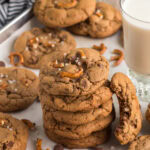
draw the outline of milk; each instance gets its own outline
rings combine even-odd
[[[123,16],[123,22],[124,36],[125,60],[129,68],[134,71],[141,74],[148,75],[150,76],[150,0],[124,0],[124,2],[122,2]]]

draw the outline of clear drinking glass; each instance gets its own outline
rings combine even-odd
[[[125,9],[124,8],[124,4],[126,0],[121,0],[120,2],[121,6],[123,21],[124,42],[125,61],[128,66],[128,76],[130,77],[137,89],[137,95],[142,98],[140,99],[146,101],[150,101],[150,20],[149,22],[145,19],[141,19],[134,17]],[[134,6],[136,9],[136,2]],[[150,10],[150,6],[148,6],[149,8]],[[146,14],[149,15],[150,15],[150,14]]]

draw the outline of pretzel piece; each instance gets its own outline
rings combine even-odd
[[[10,59],[10,63],[15,66],[18,66],[24,63],[24,60],[23,55],[17,52],[12,52],[9,57]],[[15,62],[15,57],[18,57],[19,59],[19,61],[17,62]]]
[[[63,8],[67,9],[75,7],[77,4],[77,0],[69,0],[71,1],[67,3],[62,1],[61,1],[56,4],[58,6],[56,7]]]
[[[60,76],[63,77],[67,77],[75,79],[80,77],[81,75],[82,77],[83,71],[83,70],[84,69],[80,68],[79,72],[75,73],[63,72],[60,73]]]

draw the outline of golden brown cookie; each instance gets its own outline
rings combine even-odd
[[[18,37],[14,45],[15,52],[21,54],[23,57],[23,65],[27,67],[36,69],[40,68],[42,61],[41,63],[41,59],[43,58],[43,56],[53,53],[52,52],[58,51],[58,53],[62,52],[63,51],[64,53],[70,51],[76,47],[76,43],[75,40],[71,34],[67,32],[62,30],[54,29],[42,28],[44,29],[37,28],[33,28],[32,30],[22,33],[20,37]]]
[[[75,140],[74,138],[74,140],[67,138],[66,138],[59,136],[53,132],[51,132],[47,130],[45,130],[46,133],[49,138],[50,139],[55,142],[63,145],[68,148],[85,148],[94,147],[96,146],[104,143],[110,138],[111,134],[111,128],[109,128],[111,127],[107,128],[101,131],[95,132],[88,136],[84,138],[78,139],[80,140]]]
[[[55,28],[60,27],[67,27],[75,24],[85,20],[94,12],[96,5],[96,0],[57,0],[36,0],[35,2],[34,9],[34,13],[40,22],[49,27]]]
[[[111,83],[111,87],[112,89],[116,94],[118,98],[120,109],[120,121],[115,131],[115,135],[116,137],[122,145],[126,144],[133,141],[139,133],[141,129],[142,125],[142,116],[139,101],[136,95],[136,90],[133,84],[129,78],[125,75],[122,73],[116,73],[112,78]]]
[[[52,131],[56,134],[63,137],[71,139],[80,139],[88,136],[92,133],[98,131],[100,131],[106,128],[111,125],[115,118],[115,113],[114,111],[108,116],[104,118],[105,117],[99,117],[95,120],[86,124],[80,125],[73,125],[67,124],[60,122],[57,121],[53,118],[51,113],[48,114],[48,118],[46,115],[47,115],[47,110],[46,112],[43,108],[44,127],[47,130]]]
[[[107,83],[103,85],[103,86],[96,90],[95,93],[84,96],[73,97],[63,96],[56,96],[48,95],[45,93],[44,93],[40,95],[40,99],[42,106],[47,108],[48,111],[51,107],[52,108],[59,111],[73,112],[84,111],[90,111],[91,109],[95,109],[101,107],[103,104],[108,102],[111,98],[113,93],[112,92],[109,87],[109,82],[105,82]]]
[[[113,102],[114,101],[110,100],[104,104],[102,104],[99,108],[90,110],[91,111],[79,112],[74,113],[61,111],[52,110],[52,114],[54,119],[60,122],[62,122],[73,125],[78,125],[85,124],[89,122],[91,122],[95,120],[100,117],[104,118],[108,116],[112,111],[113,107]]]
[[[40,72],[40,94],[44,93],[45,92],[52,95],[62,95],[75,96],[88,95],[95,92],[95,91],[107,81],[109,70],[109,64],[107,60],[102,56],[101,56],[99,52],[95,50],[86,48],[78,48],[80,49],[75,49],[65,55],[65,57],[63,53],[62,57],[55,59],[56,60],[50,59],[45,65],[41,67]]]
[[[87,111],[81,112],[71,112],[59,111],[52,109],[51,109],[48,111],[47,111],[45,116],[47,120],[49,118],[49,114],[51,115],[52,113],[53,118],[59,122],[62,122],[67,124],[76,125],[80,125],[88,123],[93,121],[100,117],[103,118],[107,117],[112,111],[113,107],[113,106],[112,102],[113,103],[112,99],[107,102],[99,106],[98,108]],[[46,104],[45,107],[47,108]]]
[[[3,112],[10,112],[15,111],[22,110],[30,106],[38,96],[38,87],[39,81],[37,76],[32,72],[30,70],[13,67],[7,68],[0,67],[0,111]]]
[[[122,24],[122,18],[120,12],[116,9],[110,5],[106,3],[102,2],[97,2],[96,9],[93,15],[92,15],[85,21],[75,25],[68,28],[71,32],[80,35],[88,35],[94,38],[104,38],[109,36],[117,32],[120,28]]]
[[[26,150],[27,141],[28,139],[28,129],[22,121],[18,120],[7,114],[1,113],[0,114],[0,150]]]
[[[143,135],[145,136],[141,136],[135,139],[130,145],[128,149],[129,150],[150,150],[150,135]]]

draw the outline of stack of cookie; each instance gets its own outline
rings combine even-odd
[[[110,137],[110,133],[111,125],[115,117],[112,98],[112,93],[109,87],[108,75],[109,71],[109,64],[105,58],[98,52],[92,49],[84,48],[80,48],[67,53],[54,52],[53,54],[44,57],[45,62],[40,71],[40,99],[42,107],[43,113],[44,125],[45,131],[49,138],[54,141],[63,145],[70,148],[83,148],[92,147],[103,143]]]

